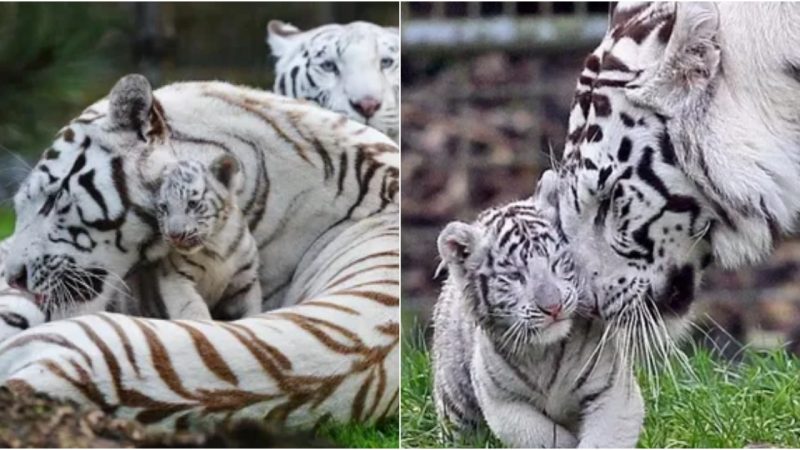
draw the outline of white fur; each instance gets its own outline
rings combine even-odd
[[[800,6],[793,3],[725,3],[710,6],[678,4],[676,30],[694,40],[699,30],[701,41],[714,43],[720,55],[701,62],[708,70],[708,79],[694,88],[695,94],[682,102],[674,101],[674,95],[685,90],[683,86],[657,81],[657,76],[652,77],[654,83],[661,83],[658,94],[641,99],[645,104],[663,110],[672,117],[669,128],[684,169],[693,181],[703,186],[712,198],[731,209],[750,212],[749,216],[739,215],[736,219],[737,231],[723,226],[713,232],[714,255],[724,267],[735,267],[760,260],[770,252],[774,244],[765,213],[760,207],[761,201],[782,232],[793,232],[800,207],[800,190],[796,187],[800,169],[800,81],[791,77],[786,70],[789,64],[800,65],[800,30],[796,25],[800,19]],[[675,67],[669,62],[679,58],[671,42],[663,55],[654,56],[651,62],[656,67]],[[708,165],[708,178],[704,175],[699,163],[700,152]]]
[[[102,267],[112,273],[99,296],[76,306],[68,302],[55,309],[64,315],[101,310],[118,290],[117,280],[139,272],[131,269],[164,257],[168,250],[142,216],[155,214],[155,198],[150,187],[171,159],[191,158],[208,164],[228,149],[242,162],[245,183],[237,198],[242,209],[264,189],[262,169],[268,170],[269,196],[256,202],[267,209],[258,221],[251,206],[252,232],[260,247],[261,279],[268,299],[287,308],[228,324],[204,321],[153,321],[117,315],[91,314],[69,321],[56,321],[28,330],[0,346],[0,379],[8,388],[39,391],[89,404],[115,408],[116,415],[141,418],[146,408],[124,396],[119,386],[155,400],[147,412],[156,416],[151,425],[171,429],[181,416],[204,427],[233,418],[269,419],[286,426],[310,428],[322,418],[369,423],[396,414],[398,400],[399,316],[397,167],[379,162],[386,153],[398,153],[396,145],[381,133],[310,104],[251,89],[213,82],[172,84],[152,93],[164,108],[165,134],[147,134],[160,128],[151,108],[148,127],[138,131],[111,121],[137,114],[109,114],[109,101],[101,101],[86,110],[81,120],[96,119],[89,124],[74,122],[67,127],[76,135],[71,145],[62,133],[52,146],[60,151],[59,158],[38,164],[63,178],[81,152],[88,157],[84,171],[95,169],[96,182],[112,214],[125,209],[108,168],[113,157],[121,157],[131,207],[120,230],[122,248],[142,250],[122,252],[115,245],[115,232],[92,231],[98,247],[88,254],[46,237],[55,229],[55,212],[39,214],[53,188],[41,170],[34,170],[16,198],[18,222],[7,258],[2,259],[8,277],[40,255],[72,256],[80,267]],[[62,196],[56,202],[60,208],[79,200],[85,215],[102,216],[101,207],[73,183],[75,198]],[[112,101],[144,95],[141,82],[122,79],[122,91]],[[352,165],[358,151],[375,170],[369,180]],[[339,160],[346,157],[350,163],[339,190]],[[329,168],[312,142],[325,151],[337,165]],[[90,135],[92,144],[82,151],[79,146]],[[206,340],[192,338],[192,329]],[[46,291],[47,283],[34,289]],[[147,106],[146,98],[135,104]],[[109,354],[117,365],[109,365]]]
[[[280,21],[270,21],[267,40],[276,59],[274,92],[293,97],[315,101],[325,108],[347,115],[351,119],[367,124],[385,133],[397,141],[399,137],[399,29],[390,27],[382,27],[366,22],[354,22],[346,25],[330,24],[304,31]],[[368,118],[359,113],[352,105],[367,97],[378,100],[381,105],[375,115]],[[336,65],[336,72],[329,72],[320,67],[326,62]],[[385,67],[382,61],[393,63]],[[292,72],[296,67],[297,75],[293,77]],[[313,84],[308,81],[308,77],[314,79]]]

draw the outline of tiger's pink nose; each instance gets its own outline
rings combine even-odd
[[[367,119],[371,118],[379,109],[381,105],[381,102],[373,97],[367,96],[356,102],[350,101],[351,106],[362,116]]]
[[[552,318],[557,319],[561,313],[564,307],[560,304],[556,304],[558,305],[554,305],[542,308],[544,312],[552,317]]]

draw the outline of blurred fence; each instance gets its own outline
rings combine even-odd
[[[442,280],[432,280],[438,261],[435,240],[442,227],[451,220],[473,220],[478,212],[485,208],[530,195],[541,172],[549,166],[550,152],[559,157],[564,141],[572,93],[584,58],[601,41],[607,22],[608,3],[515,3],[481,2],[403,3],[402,179],[403,234],[402,257],[404,326],[427,323]],[[732,358],[744,342],[764,347],[786,344],[800,335],[800,269],[800,244],[788,241],[765,265],[737,272],[712,270],[697,303],[698,336],[713,346],[725,347],[723,353]]]

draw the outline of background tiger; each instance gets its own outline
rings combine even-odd
[[[228,152],[243,162],[245,184],[237,200],[258,243],[262,264],[260,278],[266,299],[288,307],[260,316],[230,323],[148,320],[113,314],[92,314],[33,327],[0,346],[0,378],[9,389],[43,392],[97,405],[107,411],[163,427],[179,427],[249,416],[291,426],[308,427],[326,418],[370,422],[395,414],[398,400],[398,287],[397,148],[385,135],[317,107],[261,91],[215,82],[177,83],[152,92],[145,78],[133,75],[119,80],[108,99],[92,105],[60,132],[15,196],[17,224],[4,265],[5,278],[16,288],[28,292],[53,318],[100,310],[111,302],[137,297],[153,266],[168,250],[157,229],[155,195],[164,165],[174,158],[209,162]],[[132,288],[130,295],[122,287],[122,278]]]
[[[326,108],[346,115],[352,119],[378,129],[396,141],[399,137],[399,86],[400,80],[399,29],[391,27],[382,27],[366,22],[354,22],[346,25],[330,24],[304,31],[284,22],[273,20],[267,26],[267,41],[276,60],[274,91],[280,94],[313,101]]]

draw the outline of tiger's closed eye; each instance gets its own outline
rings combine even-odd
[[[510,272],[506,274],[506,277],[510,280],[519,282],[523,281],[525,277],[524,276],[521,272]]]
[[[331,73],[338,73],[338,69],[336,64],[332,61],[328,60],[326,60],[319,65],[320,68],[325,71]]]
[[[387,69],[393,66],[394,62],[394,59],[389,57],[385,57],[380,60],[381,68],[382,69]]]

